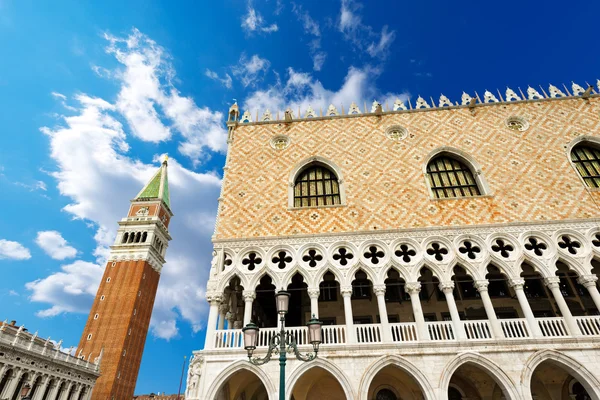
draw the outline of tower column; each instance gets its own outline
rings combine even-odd
[[[350,343],[356,343],[356,336],[354,328],[352,307],[351,300],[352,290],[352,286],[345,286],[340,288],[341,294],[343,298],[345,318],[347,342]]]
[[[579,328],[576,323],[560,290],[560,277],[550,277],[544,279],[544,282],[551,291],[556,301],[558,306],[567,326],[569,333],[573,336],[580,336],[581,334]]]
[[[490,324],[493,335],[496,338],[505,338],[503,333],[499,322],[496,315],[489,295],[488,288],[489,282],[486,280],[479,280],[474,282],[474,285],[480,294],[484,307],[487,316]]]
[[[315,318],[318,319],[319,317],[318,300],[320,293],[320,289],[318,288],[308,288],[308,294],[310,298],[311,308],[311,318]]]
[[[204,348],[209,349],[214,347],[215,339],[215,331],[217,324],[218,312],[218,308],[222,299],[222,295],[218,294],[208,294],[207,292],[206,298],[210,305],[209,311],[209,315],[207,325],[205,344]]]
[[[584,286],[588,291],[598,311],[600,311],[600,294],[597,287],[596,283],[599,278],[595,275],[583,275],[578,278],[578,283]]]
[[[422,310],[419,294],[421,289],[421,282],[407,282],[405,285],[405,291],[409,294],[414,317],[417,329],[417,334],[420,341],[425,341],[430,340],[429,332],[428,332],[424,317]]]
[[[465,335],[462,323],[458,312],[453,294],[453,291],[455,286],[454,282],[441,282],[439,285],[440,290],[444,293],[447,302],[448,308],[450,313],[455,334],[455,338],[458,340],[465,340]]]
[[[523,289],[525,283],[524,279],[512,279],[509,283],[512,288],[514,289],[521,308],[529,326],[531,333],[533,337],[541,337],[543,336],[538,324],[534,316],[526,296]]]
[[[387,313],[387,309],[385,301],[385,293],[386,289],[385,284],[380,285],[373,285],[373,291],[376,295],[378,308],[380,319],[382,342],[392,342],[391,328],[390,327]]]
[[[251,322],[252,314],[253,301],[255,300],[256,296],[256,295],[255,291],[251,290],[244,290],[243,292],[243,296],[245,304],[244,308],[243,325],[244,326]]]

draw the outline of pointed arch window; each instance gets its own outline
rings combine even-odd
[[[338,179],[335,173],[326,167],[320,164],[318,165],[313,165],[301,172],[296,179],[294,183],[294,207],[312,207],[332,205],[337,205],[341,204],[340,189]]]
[[[596,188],[600,187],[600,149],[593,147],[588,143],[580,143],[571,149],[571,160],[575,167],[587,186],[592,188]]]
[[[427,165],[427,174],[428,180],[432,193],[435,198],[449,198],[478,196],[482,194],[477,182],[470,168],[463,162],[446,154],[442,154],[433,158]]]

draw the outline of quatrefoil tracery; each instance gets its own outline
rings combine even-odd
[[[259,257],[257,253],[253,252],[251,252],[242,260],[242,264],[247,266],[248,270],[251,271],[253,270],[262,263],[262,258]]]
[[[475,245],[470,241],[464,241],[462,246],[458,249],[461,254],[466,254],[469,259],[475,259],[477,258],[477,254],[481,252],[481,250],[479,246]]]
[[[378,264],[381,258],[382,259],[385,255],[385,253],[376,246],[369,246],[368,251],[364,253],[364,257],[368,259],[374,264]]]
[[[233,262],[230,255],[226,253],[224,255],[223,265],[222,270],[223,270],[227,267],[231,265],[232,265]]]
[[[530,251],[531,251],[537,256],[542,256],[544,252],[547,248],[547,246],[544,242],[533,237],[529,237],[528,239],[528,243],[525,243],[525,248]]]
[[[426,250],[428,255],[432,256],[438,261],[443,261],[445,255],[449,254],[448,249],[447,249],[440,244],[441,243],[433,242],[430,247]]]
[[[399,247],[395,252],[394,254],[403,261],[403,262],[408,263],[410,262],[412,257],[416,256],[416,251],[412,249],[407,245],[403,244],[399,246]]]
[[[323,256],[313,249],[311,249],[303,256],[302,261],[307,262],[310,267],[314,267],[318,264],[317,263],[323,260]]]
[[[279,269],[285,269],[287,265],[293,261],[292,257],[288,255],[286,251],[282,250],[276,253],[278,254],[272,258],[272,262],[277,265]]]
[[[344,266],[348,264],[348,260],[350,260],[355,256],[344,247],[340,247],[337,252],[333,255],[333,259],[337,261],[339,261],[340,265]]]
[[[494,252],[498,253],[504,258],[509,258],[512,251],[514,251],[514,247],[510,244],[506,242],[502,239],[496,239],[496,244],[491,247]]]
[[[581,248],[581,244],[567,235],[563,235],[562,234],[561,239],[558,243],[558,246],[562,249],[567,251],[571,254],[575,255],[578,251],[577,249]]]
[[[596,233],[594,236],[595,238],[596,239],[592,240],[592,244],[596,247],[600,247],[600,233]]]

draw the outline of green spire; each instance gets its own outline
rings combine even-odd
[[[160,199],[170,208],[170,198],[168,186],[167,165],[167,159],[166,157],[161,166],[149,182],[140,192],[135,198],[135,200]]]

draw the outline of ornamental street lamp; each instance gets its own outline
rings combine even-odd
[[[31,396],[28,395],[31,388],[31,386],[27,383],[22,386],[20,395],[22,399],[23,400],[31,400]]]
[[[309,340],[313,347],[314,353],[300,354],[297,345],[296,338],[290,333],[285,331],[285,316],[288,311],[290,293],[282,290],[275,295],[276,299],[276,304],[281,323],[280,332],[271,338],[267,353],[264,358],[252,357],[253,353],[257,346],[259,327],[251,322],[243,328],[244,346],[248,353],[248,357],[250,362],[255,365],[262,365],[270,361],[272,354],[279,354],[280,368],[280,400],[285,400],[285,367],[287,358],[286,355],[287,351],[293,351],[298,360],[307,362],[313,360],[317,357],[319,346],[322,341],[321,330],[322,322],[313,317],[307,324],[309,335]]]

